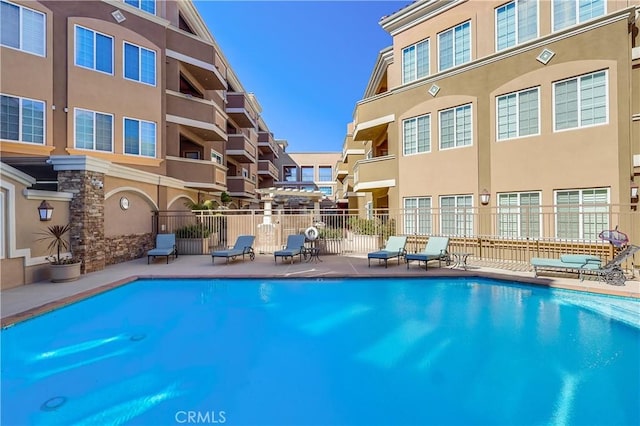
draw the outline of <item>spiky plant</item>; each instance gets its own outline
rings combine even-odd
[[[61,251],[69,250],[69,245],[68,241],[64,239],[64,235],[69,232],[71,228],[70,223],[65,225],[53,225],[48,227],[47,230],[39,233],[39,234],[43,236],[36,241],[47,241],[48,243],[47,249],[50,250],[55,249],[57,254],[58,255],[48,258],[52,264],[58,264],[75,263],[78,259],[61,259]]]

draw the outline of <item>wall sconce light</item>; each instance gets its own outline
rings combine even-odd
[[[547,49],[545,48],[536,58],[539,62],[545,65],[555,56],[555,52],[551,51],[553,50]]]
[[[490,198],[490,194],[485,188],[480,194],[480,201],[482,205],[487,205],[489,202]]]
[[[433,84],[428,91],[428,92],[431,96],[435,97],[440,90],[440,88],[438,85],[434,84]]]
[[[102,181],[98,180],[99,179],[92,178],[91,180],[91,184],[94,188],[98,189],[102,189],[104,185]]]
[[[52,217],[53,210],[54,208],[45,200],[43,200],[39,206],[38,208],[38,212],[40,221],[50,221]]]
[[[632,181],[631,180],[630,189],[630,197],[631,195],[632,202],[636,203],[638,202],[639,194],[639,188],[638,184]]]
[[[115,20],[117,23],[121,23],[125,21],[126,19],[126,18],[123,13],[119,10],[116,10],[112,12],[112,15]]]

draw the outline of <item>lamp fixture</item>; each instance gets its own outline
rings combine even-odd
[[[428,93],[432,95],[434,97],[436,96],[440,89],[439,85],[433,84],[428,91]]]
[[[126,19],[126,18],[123,13],[119,10],[116,10],[111,13],[113,17],[116,21],[117,23],[121,23],[125,21]]]
[[[637,203],[638,202],[639,194],[639,185],[632,180],[630,184],[630,194],[632,201],[633,202]]]
[[[483,205],[487,205],[489,202],[490,198],[490,194],[485,188],[479,195],[480,199],[480,203]]]
[[[91,180],[91,184],[94,188],[98,189],[102,189],[104,186],[103,182],[97,179],[93,178]]]
[[[43,200],[40,204],[38,208],[38,212],[40,221],[50,221],[52,217],[52,215],[54,208],[45,200]]]

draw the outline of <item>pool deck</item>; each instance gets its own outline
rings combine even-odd
[[[184,278],[192,277],[209,278],[326,278],[349,277],[460,277],[467,276],[503,279],[558,288],[629,297],[640,298],[640,279],[637,275],[622,286],[612,286],[588,276],[584,281],[567,276],[546,274],[535,279],[532,272],[521,268],[500,269],[478,262],[470,261],[467,270],[443,266],[438,268],[438,261],[430,261],[428,270],[414,262],[407,268],[403,261],[399,266],[395,260],[389,262],[388,269],[373,259],[369,268],[365,257],[337,256],[321,256],[321,262],[296,261],[292,264],[279,260],[275,265],[273,255],[259,253],[254,260],[236,260],[226,264],[224,259],[217,257],[213,265],[209,255],[181,256],[167,264],[163,257],[148,265],[146,257],[108,267],[101,271],[83,275],[79,280],[66,283],[37,282],[0,292],[0,314],[3,327],[86,297],[140,278],[163,278],[167,277]]]

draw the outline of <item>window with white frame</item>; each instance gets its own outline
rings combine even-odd
[[[129,118],[124,118],[124,150],[125,154],[136,155],[148,157],[156,157],[156,123],[147,121]]]
[[[301,166],[301,180],[303,181],[310,182],[314,181],[314,167],[312,166]]]
[[[552,14],[553,18],[553,30],[558,31],[570,26],[580,23],[602,16],[606,13],[606,0],[553,0],[552,6],[553,10]]]
[[[113,37],[76,25],[75,30],[75,65],[86,68],[110,74],[113,74]]]
[[[221,154],[214,150],[211,150],[211,161],[216,163],[219,164],[223,164],[223,157]]]
[[[471,25],[469,21],[448,30],[438,34],[438,43],[439,71],[443,71],[450,68],[469,62],[471,59],[471,36],[470,31]]]
[[[430,113],[422,116],[403,120],[403,151],[404,155],[408,155],[420,153],[430,152],[431,148],[430,143]]]
[[[332,196],[333,194],[333,188],[330,186],[319,186],[318,189],[323,195],[328,196]]]
[[[554,83],[554,130],[557,131],[604,124],[608,122],[607,70],[603,70]]]
[[[440,228],[442,234],[447,235],[468,236],[473,235],[474,224],[473,199],[472,195],[460,195],[456,196],[440,196]]]
[[[155,14],[155,0],[125,0],[125,3],[152,14]]]
[[[407,83],[429,75],[429,40],[427,39],[415,44],[404,48],[402,52],[402,84]]]
[[[408,235],[413,234],[428,235],[432,233],[432,222],[431,201],[431,197],[408,197],[403,199],[404,215],[404,234]]]
[[[471,104],[467,104],[458,107],[445,110],[439,112],[440,134],[440,149],[446,149],[472,145],[472,111]]]
[[[503,140],[539,134],[540,123],[539,120],[539,88],[534,88],[497,97],[497,140]]]
[[[324,182],[330,182],[334,180],[333,177],[333,170],[332,166],[319,166],[318,169],[318,180]]]
[[[498,194],[498,235],[503,237],[522,238],[541,237],[541,196],[539,192],[522,192],[520,193],[508,193]]]
[[[40,56],[45,56],[46,36],[45,26],[46,22],[45,14],[35,10],[3,0],[0,3],[0,45]]]
[[[597,240],[598,234],[603,230],[610,229],[609,218],[609,188],[594,188],[592,189],[560,190],[555,192],[556,214],[556,237],[559,238]]]
[[[536,38],[538,34],[538,2],[535,0],[515,0],[496,8],[496,50],[499,51]]]
[[[155,51],[148,49],[126,42],[124,42],[124,78],[155,86],[156,82],[156,55]]]
[[[372,219],[373,217],[373,206],[371,201],[369,201],[365,203],[365,215],[366,219]]]
[[[0,139],[21,142],[25,142],[39,144],[44,144],[45,126],[45,119],[44,115],[45,103],[42,101],[25,98],[6,95],[0,95]]]
[[[75,148],[108,152],[113,152],[113,115],[82,109],[74,108],[75,140]]]

